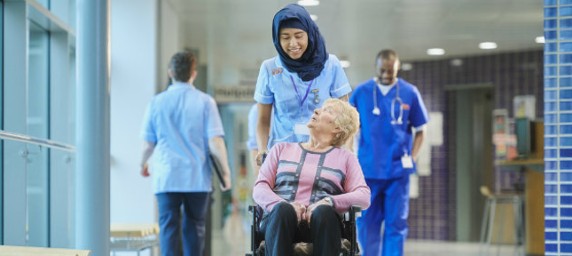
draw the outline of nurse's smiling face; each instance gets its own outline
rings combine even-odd
[[[376,67],[378,79],[383,85],[392,85],[396,81],[399,68],[399,60],[393,56],[385,59],[381,57],[377,59],[376,63]]]
[[[280,30],[280,44],[283,50],[291,59],[296,60],[300,59],[306,50],[308,45],[308,34],[303,30],[295,28],[284,28]]]

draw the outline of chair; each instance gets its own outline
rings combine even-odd
[[[488,255],[488,251],[492,240],[493,227],[495,226],[495,220],[496,206],[500,204],[512,204],[514,217],[514,231],[516,243],[515,244],[515,255],[524,255],[524,227],[523,204],[523,196],[520,194],[494,194],[485,186],[481,186],[480,190],[482,195],[484,195],[486,199],[481,229],[481,234],[480,243],[481,241],[480,255]],[[499,227],[497,233],[498,238],[503,232],[503,222],[504,212],[501,210],[500,215]],[[500,242],[497,248],[497,255],[500,255]]]
[[[349,253],[343,253],[342,256],[357,256],[361,255],[359,249],[357,242],[356,227],[356,219],[361,213],[361,208],[356,206],[352,206],[349,211],[344,214],[342,219],[343,225],[342,234],[342,238],[347,239],[350,244],[349,249]],[[252,215],[251,234],[251,251],[244,254],[247,256],[260,256],[256,253],[259,251],[260,244],[265,238],[260,230],[260,223],[262,219],[264,212],[260,206],[256,205],[252,205],[248,208]]]
[[[159,232],[159,227],[157,223],[147,224],[120,224],[112,223],[110,229],[110,249],[113,256],[115,256],[117,252],[126,252],[124,251],[135,252],[139,256],[142,251],[149,249],[151,256],[154,256],[154,249],[159,246],[159,242],[158,238]]]

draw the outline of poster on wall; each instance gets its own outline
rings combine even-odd
[[[443,114],[440,112],[429,112],[429,121],[425,130],[426,134],[425,138],[419,150],[418,158],[416,163],[417,173],[420,176],[427,176],[431,175],[431,148],[434,146],[441,146],[443,143]]]
[[[410,175],[410,188],[409,192],[410,198],[418,198],[420,191],[419,186],[420,178],[426,177],[431,175],[431,150],[433,146],[443,146],[443,114],[440,112],[429,112],[429,121],[425,130],[426,134],[424,138],[425,138],[419,150],[418,158],[416,164],[417,172]]]
[[[513,101],[514,113],[514,118],[527,118],[533,121],[536,117],[536,100],[534,95],[519,95],[514,97]]]
[[[509,160],[513,159],[517,156],[516,151],[516,138],[513,132],[511,132],[511,120],[509,117],[507,109],[494,109],[492,114],[493,120],[492,125],[492,137],[493,143],[495,147],[495,160]]]
[[[415,198],[419,198],[419,176],[416,174],[410,174],[410,176],[409,197],[415,199]]]

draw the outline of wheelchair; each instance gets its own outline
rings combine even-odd
[[[349,252],[343,252],[339,255],[348,256],[357,256],[361,255],[359,249],[357,242],[356,227],[356,219],[361,213],[361,208],[353,205],[342,217],[342,239],[347,239],[349,242]],[[248,209],[252,215],[251,234],[251,251],[246,253],[245,256],[261,256],[259,247],[264,239],[264,236],[260,229],[260,225],[264,212],[260,206],[256,205],[250,205]]]

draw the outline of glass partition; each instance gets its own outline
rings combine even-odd
[[[28,84],[26,92],[27,102],[27,115],[26,122],[27,134],[32,137],[47,139],[49,137],[48,130],[49,106],[48,108],[49,76],[49,32],[32,22],[30,22],[29,31],[28,58]],[[27,198],[26,205],[27,245],[38,246],[48,246],[49,209],[48,164],[49,150],[33,145],[27,145],[24,154],[26,161],[26,177],[27,185],[26,190]]]
[[[19,1],[0,1],[0,101],[0,211],[0,244],[26,246],[73,248],[75,235],[74,192],[75,151],[74,145],[75,103],[75,53],[74,49],[75,33],[69,24],[74,23],[75,0]],[[3,65],[4,59],[11,65]],[[6,33],[10,37],[2,37]]]

